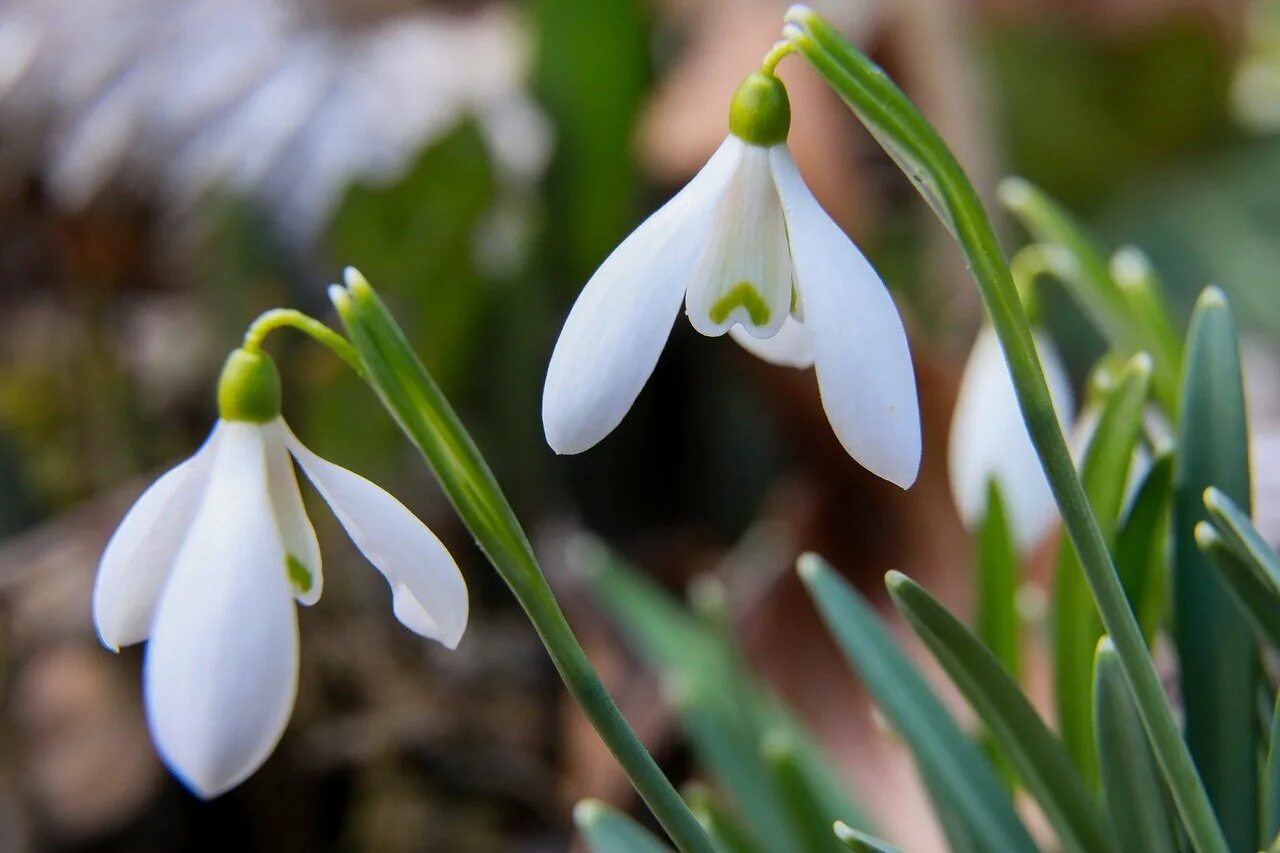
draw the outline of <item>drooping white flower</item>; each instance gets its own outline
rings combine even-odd
[[[319,599],[322,583],[321,560],[316,536],[304,509],[293,465],[295,460],[333,510],[357,547],[391,584],[395,616],[412,631],[454,649],[465,628],[469,608],[466,587],[454,561],[435,535],[392,496],[363,478],[315,455],[300,443],[279,415],[279,379],[268,356],[239,349],[229,358],[218,393],[222,417],[196,454],[161,477],[134,504],[109,542],[101,561],[93,595],[94,620],[103,643],[111,649],[147,640],[144,685],[148,722],[159,753],[174,773],[201,796],[213,797],[249,777],[273,751],[292,712],[298,679],[298,631],[294,600],[308,606]]]
[[[790,114],[785,90],[776,77],[761,73],[751,75],[736,94],[730,116],[731,135],[687,186],[625,239],[590,279],[572,309],[550,360],[541,411],[548,444],[559,454],[579,453],[595,445],[621,422],[653,370],[683,301],[693,327],[709,337],[727,333],[751,352],[778,365],[815,367],[823,404],[837,437],[853,458],[874,473],[905,488],[914,482],[920,465],[921,437],[914,374],[905,332],[892,298],[874,269],[815,200],[800,175],[785,142]]]
[[[986,511],[988,484],[993,480],[1000,490],[1012,534],[1021,551],[1036,545],[1056,517],[1056,504],[1020,412],[1008,365],[994,329],[988,325],[980,330],[963,373],[949,438],[949,474],[954,499],[963,521],[972,529],[981,523]],[[1034,339],[1059,422],[1071,417],[1074,405],[1070,383],[1057,349],[1049,338],[1034,332]]]

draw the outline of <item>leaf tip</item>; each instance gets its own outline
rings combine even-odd
[[[813,552],[805,552],[797,559],[796,568],[802,581],[810,585],[816,581],[825,568],[825,562],[820,556]]]
[[[1024,208],[1030,200],[1033,192],[1031,183],[1017,176],[1008,176],[1000,181],[997,186],[996,193],[997,198],[1001,205],[1007,209],[1015,211]]]
[[[1205,521],[1200,521],[1195,526],[1193,530],[1193,534],[1197,545],[1201,551],[1206,552],[1217,547],[1221,542],[1219,535],[1213,526]]]
[[[1228,304],[1226,296],[1220,287],[1211,284],[1202,291],[1196,302],[1195,310],[1198,312],[1205,310],[1226,308]]]
[[[573,820],[580,829],[593,828],[604,815],[607,808],[604,803],[596,799],[585,799],[578,802],[573,809]]]

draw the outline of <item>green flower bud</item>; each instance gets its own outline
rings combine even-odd
[[[263,423],[273,420],[280,415],[282,397],[280,376],[272,359],[259,350],[236,349],[229,355],[220,377],[218,389],[219,417],[224,420]]]
[[[754,72],[748,76],[738,88],[731,102],[729,124],[731,133],[748,143],[764,147],[772,146],[785,142],[788,134],[791,116],[789,99],[783,83],[775,76],[761,72]]]

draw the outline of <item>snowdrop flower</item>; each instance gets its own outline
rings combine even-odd
[[[729,334],[745,348],[769,362],[800,368],[815,366],[824,409],[841,444],[862,466],[906,489],[915,481],[920,462],[921,440],[914,374],[905,332],[893,301],[876,272],[809,192],[786,145],[791,110],[784,86],[774,75],[762,71],[749,76],[734,96],[730,112],[730,135],[692,181],[618,246],[587,283],[571,311],[550,360],[541,411],[547,442],[559,454],[579,453],[595,445],[621,422],[653,370],[682,303],[694,328],[708,337]]]
[[[988,325],[980,330],[965,368],[950,430],[949,445],[949,473],[954,499],[965,524],[975,529],[985,516],[988,485],[993,480],[1003,496],[1011,531],[1020,549],[1026,551],[1040,540],[1056,517],[1056,504],[1024,423],[1005,357],[993,328]],[[1056,348],[1048,338],[1034,332],[1035,343],[1059,420],[1071,416],[1074,405],[1069,379]]]
[[[93,594],[93,617],[103,644],[112,649],[147,640],[144,681],[146,710],[153,739],[168,767],[198,794],[210,798],[242,782],[266,760],[280,738],[293,708],[298,678],[298,630],[294,600],[309,606],[320,597],[323,576],[316,536],[302,504],[291,455],[326,500],[360,551],[383,573],[391,586],[394,614],[410,630],[454,649],[468,621],[468,594],[456,564],[437,538],[397,500],[362,477],[314,455],[298,441],[280,416],[280,382],[274,363],[262,352],[239,349],[229,357],[219,384],[220,419],[197,454],[159,478],[134,504],[110,540],[101,561]]]

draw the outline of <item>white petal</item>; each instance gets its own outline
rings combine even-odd
[[[1001,491],[1012,533],[1020,548],[1025,551],[1037,543],[1057,516],[1055,502],[1023,420],[1004,355],[994,330],[988,325],[981,328],[964,371],[949,436],[949,473],[954,499],[964,522],[975,528],[985,516],[988,482],[994,480]],[[1070,383],[1053,342],[1037,334],[1035,342],[1060,422],[1073,408]]]
[[[729,330],[729,336],[749,352],[766,361],[774,364],[802,369],[813,365],[813,346],[812,337],[802,323],[789,315],[779,330],[772,338],[760,339],[751,334],[738,325]]]
[[[374,566],[385,575],[393,590],[396,615],[410,630],[455,649],[466,627],[468,615],[468,595],[464,580],[451,556],[433,533],[394,497],[364,478],[317,456],[289,433],[288,446],[308,477],[327,502],[357,547]]]
[[[644,222],[614,250],[588,282],[570,312],[551,356],[543,397],[542,416],[547,442],[557,454],[580,453],[599,442],[620,423],[652,372],[670,331],[696,262],[705,245],[714,207],[742,154],[744,144],[732,135],[685,188]]]
[[[286,554],[293,562],[288,568],[288,574],[298,602],[308,606],[320,599],[323,583],[321,556],[317,538],[302,501],[293,464],[287,445],[287,430],[282,419],[278,418],[262,426],[266,453],[269,492]]]
[[[295,700],[298,671],[298,643],[295,606],[284,566],[285,553],[269,498],[264,440],[261,426],[242,422],[224,422],[208,486],[159,603],[145,664],[145,693],[149,724],[160,754],[171,769],[201,796],[212,797],[234,786],[255,771],[272,752],[287,723]]]
[[[792,298],[792,266],[783,213],[771,171],[768,148],[744,144],[742,157],[717,206],[705,250],[688,284],[687,309],[691,324],[704,335],[717,336],[740,324],[749,334],[762,339],[774,337],[789,314]]]
[[[785,144],[770,148],[771,163],[785,214],[805,327],[812,336],[815,367],[824,408],[839,440],[851,456],[871,472],[907,489],[917,477],[921,454],[921,434],[914,373],[905,331],[894,303],[879,276],[840,228],[825,214],[804,183]]]
[[[216,424],[202,447],[191,457],[163,475],[140,496],[125,516],[107,544],[101,559],[93,591],[93,618],[102,643],[113,650],[147,639],[156,604],[204,491],[210,462],[214,454],[220,429]]]

